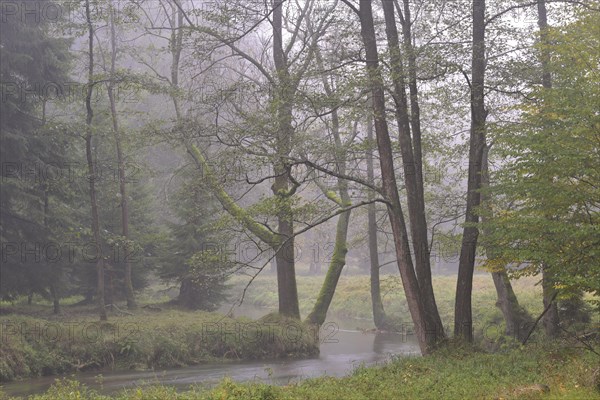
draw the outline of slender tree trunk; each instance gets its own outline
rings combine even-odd
[[[492,276],[497,294],[497,301],[496,305],[502,311],[505,322],[505,334],[514,338],[520,341],[524,339],[529,327],[533,321],[529,314],[521,307],[515,294],[506,270],[492,272]],[[488,158],[490,146],[485,146],[482,161],[482,188],[489,187],[489,165]],[[487,195],[484,192],[481,199],[482,204],[486,209],[490,217],[492,217],[492,212]],[[485,250],[487,259],[494,258],[494,250],[486,245]],[[487,234],[485,227],[488,217],[485,213],[481,218],[483,226],[482,232],[483,236]]]
[[[473,12],[472,16],[473,24],[471,98],[471,127],[469,149],[468,183],[467,192],[466,215],[460,254],[456,293],[454,331],[456,337],[472,342],[473,338],[472,304],[472,283],[474,270],[477,241],[479,232],[476,226],[480,217],[474,211],[480,204],[481,173],[483,152],[485,145],[485,123],[487,115],[484,100],[485,54],[485,0],[473,0]]]
[[[380,161],[382,177],[382,190],[385,198],[388,202],[388,212],[392,228],[399,268],[407,301],[421,350],[423,354],[429,353],[436,344],[443,336],[438,330],[435,321],[426,311],[425,305],[418,284],[411,257],[406,227],[397,188],[393,162],[392,146],[385,114],[385,102],[383,80],[379,68],[377,44],[373,20],[371,0],[362,0],[360,4],[359,16],[361,24],[361,34],[366,53],[366,65],[369,84],[373,101],[374,122]]]
[[[130,310],[136,308],[132,282],[132,270],[129,255],[129,213],[126,183],[126,171],[124,158],[122,152],[121,134],[119,127],[118,118],[114,96],[115,73],[117,50],[114,16],[114,11],[111,6],[110,19],[111,45],[111,63],[110,68],[111,78],[108,85],[108,94],[110,105],[111,115],[116,147],[117,158],[119,177],[119,185],[121,205],[121,214],[122,234],[126,241],[124,258],[125,270],[124,282],[125,284],[125,293],[127,301],[127,306]]]
[[[377,227],[376,216],[376,205],[373,203],[368,205],[368,237],[370,264],[370,288],[374,323],[377,329],[381,330],[389,328],[384,308],[381,297],[380,282],[380,265],[378,253]],[[374,183],[374,176],[373,153],[371,146],[373,142],[373,124],[371,115],[369,115],[367,123],[367,138],[369,142],[369,147],[366,152],[367,172],[367,176],[369,183]],[[369,200],[373,199],[373,195],[370,191],[369,196]]]
[[[86,147],[86,155],[89,178],[89,190],[90,198],[93,236],[97,250],[96,270],[97,272],[97,301],[99,310],[100,320],[107,320],[107,316],[105,307],[104,288],[104,262],[100,232],[100,227],[95,184],[96,176],[93,159],[92,148],[93,130],[92,125],[93,115],[92,102],[94,71],[94,30],[91,18],[90,1],[86,0],[85,4],[89,46],[88,48],[89,56],[87,92],[85,101],[86,107],[86,133],[85,137]]]
[[[347,238],[351,211],[347,211],[338,216],[333,254],[318,297],[312,311],[307,318],[308,322],[320,326],[324,322],[336,288],[343,269],[346,264],[346,256],[348,251],[347,244]],[[331,116],[332,135],[336,146],[335,153],[335,158],[337,167],[340,174],[346,174],[346,156],[347,150],[341,139],[340,132],[340,123],[337,108],[333,108]],[[351,205],[351,199],[349,194],[347,181],[338,178],[338,185],[340,198],[337,202],[340,207],[345,207]],[[332,96],[334,91],[326,77],[327,76],[323,76],[323,83],[325,91],[328,96]],[[323,61],[319,49],[315,51],[316,60],[319,68],[324,71]]]
[[[50,267],[51,273],[49,287],[50,292],[53,302],[53,314],[60,314],[60,298],[57,286],[60,284],[60,267],[58,267],[53,262]],[[50,235],[48,216],[49,214],[49,199],[48,184],[44,189],[44,216],[43,220],[44,224],[44,228],[46,232],[46,235]]]
[[[396,100],[396,117],[398,122],[400,147],[403,161],[404,179],[407,192],[407,199],[412,240],[415,257],[415,268],[419,286],[427,312],[436,324],[438,332],[443,336],[443,326],[436,304],[432,284],[429,245],[427,237],[427,226],[424,201],[422,169],[422,157],[420,145],[420,138],[414,149],[411,134],[411,128],[406,96],[403,63],[401,56],[399,39],[394,12],[394,5],[392,0],[382,0],[385,21],[388,46],[391,56],[390,62],[394,93]],[[416,81],[415,80],[414,93],[414,98],[411,87],[411,103],[415,105],[418,114],[418,105]],[[408,40],[411,40],[410,26],[408,29]],[[420,122],[416,120],[415,125],[420,128]],[[402,25],[409,25],[409,20]]]
[[[553,339],[558,337],[560,332],[559,324],[560,320],[559,319],[558,308],[556,298],[556,290],[554,287],[554,281],[551,274],[547,269],[547,265],[542,265],[542,277],[543,301],[544,309],[548,308],[548,311],[544,314],[542,322],[544,327],[545,333],[547,337]]]
[[[549,307],[548,311],[543,318],[543,324],[547,338],[556,338],[559,333],[559,319],[557,302],[553,300],[555,292],[548,265],[543,265],[542,270],[543,298],[544,308]],[[544,89],[552,89],[552,79],[548,64],[549,64],[550,55],[547,47],[550,43],[548,41],[548,28],[546,2],[545,0],[538,0],[537,4],[538,16],[538,24],[540,35],[541,46],[540,59],[542,67],[542,85]]]

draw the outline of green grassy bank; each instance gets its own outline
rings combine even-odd
[[[428,357],[399,358],[382,367],[358,368],[350,376],[343,378],[321,377],[281,387],[257,382],[244,384],[225,379],[215,388],[208,390],[193,387],[188,391],[178,392],[168,386],[159,386],[131,389],[112,396],[103,396],[76,382],[60,381],[43,395],[31,396],[30,400],[78,399],[83,400],[135,399],[140,400],[263,399],[461,399],[600,399],[600,369],[597,356],[588,351],[570,348],[556,348],[546,344],[542,347],[534,345],[501,353],[489,354],[471,350],[450,348]]]
[[[106,368],[115,369],[134,369],[165,368],[191,365],[222,359],[251,359],[297,357],[318,354],[317,340],[312,329],[293,321],[283,320],[270,316],[256,322],[246,318],[228,318],[218,313],[190,312],[175,310],[149,311],[139,308],[134,315],[111,316],[108,322],[100,323],[95,315],[85,315],[54,317],[36,317],[21,315],[0,316],[0,381],[10,381],[18,378]]]

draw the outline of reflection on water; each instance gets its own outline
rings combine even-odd
[[[360,365],[371,365],[385,362],[393,355],[420,355],[418,345],[413,337],[394,333],[364,333],[347,327],[352,326],[356,327],[356,319],[344,321],[331,321],[326,335],[321,335],[320,355],[314,358],[298,360],[242,361],[211,363],[185,368],[151,371],[130,371],[104,372],[101,385],[96,377],[100,372],[75,374],[75,378],[103,393],[110,393],[126,388],[155,383],[172,385],[183,390],[192,385],[212,386],[226,376],[239,381],[258,381],[275,384],[285,384],[305,378],[327,375],[334,376],[344,376]],[[51,385],[56,377],[45,377],[7,384],[2,388],[8,395],[25,395],[44,391]]]

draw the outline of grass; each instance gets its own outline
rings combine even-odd
[[[32,400],[78,399],[85,400],[131,399],[142,400],[273,399],[487,399],[600,399],[600,369],[597,356],[590,352],[569,348],[559,348],[548,344],[541,346],[530,346],[502,353],[490,354],[471,349],[450,347],[428,357],[417,357],[399,358],[382,367],[357,368],[350,376],[342,378],[321,377],[282,387],[258,383],[238,383],[226,379],[213,389],[192,388],[188,391],[178,392],[169,386],[158,386],[130,389],[111,396],[103,396],[76,382],[65,380],[59,381],[45,394],[28,397]]]
[[[61,374],[79,370],[92,370],[104,368],[119,369],[140,369],[178,367],[223,359],[256,359],[306,356],[318,353],[317,342],[311,328],[293,321],[272,316],[268,319],[255,321],[245,318],[229,318],[217,313],[180,311],[174,309],[155,312],[138,309],[135,315],[111,316],[108,322],[99,323],[95,315],[85,315],[85,310],[75,314],[52,318],[35,316],[15,315],[0,317],[0,381],[9,381],[19,378],[42,375]],[[291,323],[300,328],[294,337],[282,333]]]

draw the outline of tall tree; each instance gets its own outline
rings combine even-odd
[[[558,308],[556,299],[556,291],[552,277],[547,264],[544,264],[541,269],[542,275],[543,301],[544,309],[548,309],[543,318],[543,323],[546,335],[551,338],[556,338],[559,334],[559,319]],[[537,0],[537,7],[540,45],[540,58],[542,70],[542,87],[547,90],[552,89],[552,78],[549,64],[550,56],[549,51],[548,28],[546,0]]]
[[[122,147],[122,139],[120,130],[116,103],[114,93],[117,78],[116,73],[116,63],[118,50],[116,36],[116,28],[114,4],[110,3],[109,10],[110,42],[111,46],[110,59],[110,76],[107,88],[107,93],[110,105],[110,109],[113,133],[115,141],[118,171],[121,217],[121,226],[125,244],[124,265],[125,263],[125,295],[127,302],[127,306],[130,310],[136,308],[132,282],[132,272],[130,254],[132,251],[130,244],[129,225],[129,203],[126,182],[126,170]]]
[[[434,329],[443,336],[443,325],[437,309],[431,277],[430,253],[425,208],[422,167],[423,163],[421,143],[420,118],[414,54],[411,44],[412,40],[410,14],[408,1],[406,1],[404,15],[398,9],[404,32],[404,41],[409,43],[405,46],[409,54],[409,73],[411,101],[411,115],[409,116],[405,87],[404,69],[394,11],[393,0],[382,0],[386,29],[388,48],[391,55],[390,60],[391,75],[395,100],[395,111],[399,132],[399,141],[403,163],[404,179],[407,192],[407,199],[416,272],[419,285],[427,310],[437,327]],[[411,122],[414,136],[414,141],[411,133]]]
[[[398,265],[407,301],[421,350],[423,354],[428,354],[443,337],[443,332],[439,332],[435,317],[437,310],[428,310],[427,305],[419,286],[411,257],[407,231],[395,177],[392,148],[387,121],[383,80],[379,65],[378,49],[373,18],[372,1],[361,1],[358,9],[346,0],[343,2],[356,12],[360,20],[362,41],[365,48],[368,86],[371,93],[374,118],[374,124],[380,161],[382,180],[382,191],[387,204],[390,221],[392,228]]]
[[[454,332],[455,336],[470,342],[473,338],[472,303],[472,288],[477,242],[479,232],[476,224],[479,219],[476,209],[480,204],[481,174],[483,153],[485,146],[485,136],[487,112],[485,108],[484,86],[486,62],[485,55],[485,33],[486,29],[485,12],[485,0],[473,0],[472,5],[472,52],[470,92],[471,112],[471,123],[469,145],[469,160],[465,225],[463,231],[456,291],[454,326]]]
[[[95,31],[92,19],[92,13],[89,0],[85,1],[85,10],[88,38],[88,61],[87,88],[85,100],[86,113],[85,128],[85,142],[89,184],[89,190],[93,239],[96,247],[97,300],[98,309],[100,320],[107,320],[107,316],[105,304],[105,287],[104,283],[105,273],[105,261],[103,251],[102,239],[100,232],[100,225],[96,192],[96,184],[97,176],[93,156],[92,144],[94,127],[92,125],[94,115],[92,105],[92,99],[95,82],[94,71],[94,43]]]

